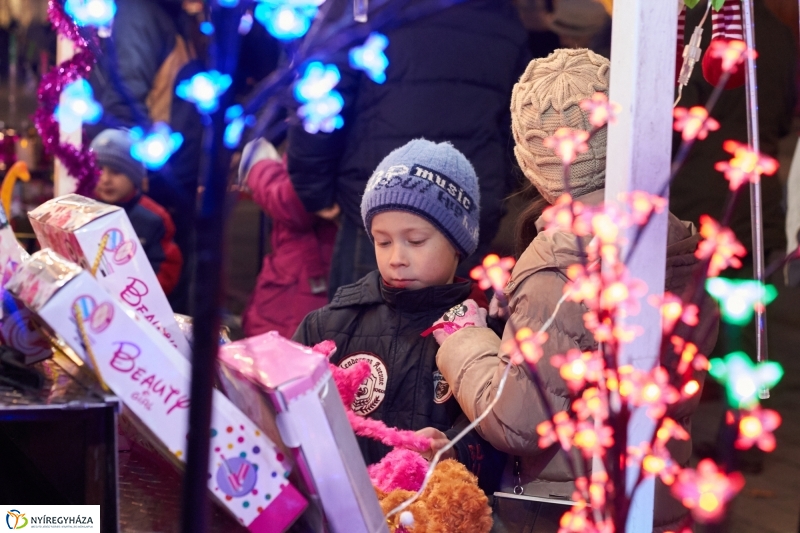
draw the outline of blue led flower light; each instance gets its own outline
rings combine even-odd
[[[306,34],[317,11],[317,6],[320,2],[297,0],[284,3],[273,0],[268,0],[258,4],[254,11],[255,18],[276,38],[280,40],[291,40],[299,38]]]
[[[195,103],[198,109],[202,113],[212,113],[218,109],[218,102],[219,96],[225,92],[230,86],[232,82],[231,76],[226,74],[222,74],[216,71],[200,72],[188,80],[182,81],[176,88],[176,94],[183,99]]]
[[[136,127],[131,130],[131,136],[134,142],[131,149],[131,154],[133,158],[139,161],[149,170],[158,170],[163,167],[172,154],[177,151],[183,142],[183,137],[179,132],[173,132],[163,121],[154,125],[151,131],[145,134],[141,128]]]
[[[744,352],[739,351],[728,354],[724,359],[715,358],[710,361],[709,374],[725,386],[729,405],[735,408],[752,408],[758,404],[758,393],[760,389],[774,387],[782,378],[784,371],[779,363],[772,361],[763,362],[756,365]]]
[[[67,85],[62,92],[61,103],[54,109],[54,114],[63,131],[72,132],[80,128],[82,123],[94,124],[101,118],[103,111],[101,106],[94,100],[92,88],[85,79],[80,79]]]
[[[332,91],[323,97],[311,101],[305,104],[298,109],[298,115],[303,119],[304,129],[308,132],[313,134],[320,131],[329,133],[342,127],[344,123],[343,119],[339,114],[343,107],[344,102],[341,94],[337,91]]]
[[[116,6],[114,0],[66,0],[64,7],[66,13],[75,20],[76,23],[81,26],[92,26],[100,28],[104,28],[110,26],[116,12]]]
[[[731,280],[723,278],[711,278],[706,281],[706,291],[719,302],[723,319],[729,323],[737,325],[745,325],[750,321],[757,306],[770,304],[777,297],[777,291],[774,286],[765,284],[754,280]]]
[[[388,39],[385,35],[378,33],[371,33],[363,45],[359,47],[355,47],[350,50],[349,55],[350,63],[353,68],[364,71],[374,82],[381,84],[386,81],[385,69],[388,67],[389,61],[384,52],[389,43]]]
[[[214,32],[214,28],[213,24],[209,21],[204,21],[200,23],[199,28],[201,32],[205,35],[209,36],[213,34]]]
[[[312,62],[307,67],[301,79],[296,83],[294,92],[297,101],[303,104],[298,110],[298,115],[303,119],[304,127],[309,133],[330,132],[342,127],[343,119],[339,114],[343,107],[344,102],[340,93],[334,89],[341,79],[340,73],[337,67],[333,65],[325,65],[319,62]]]
[[[223,142],[226,147],[230,149],[235,149],[239,145],[245,126],[252,126],[255,122],[255,117],[251,115],[243,116],[243,107],[240,105],[234,105],[227,109],[225,115],[225,119],[228,124],[225,130],[223,138]]]

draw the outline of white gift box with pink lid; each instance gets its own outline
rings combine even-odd
[[[46,248],[22,263],[6,285],[6,289],[32,311],[88,365],[93,366],[91,355],[84,348],[83,335],[87,336],[102,380],[149,430],[165,450],[180,461],[185,461],[191,367],[189,362],[161,335],[105,291],[89,273]],[[254,533],[271,533],[284,531],[306,507],[305,498],[289,483],[285,459],[272,441],[219,391],[213,390],[213,402],[208,487],[213,497]]]
[[[379,504],[358,445],[328,365],[327,357],[297,343],[284,339],[274,331],[221,346],[219,355],[221,363],[255,384],[266,394],[277,413],[276,422],[283,444],[292,449],[300,472],[309,488],[320,500],[328,524],[332,533],[367,533],[388,532],[385,518]]]
[[[174,318],[172,310],[124,209],[93,200],[76,194],[69,194],[48,201],[31,211],[28,215],[37,238],[43,248],[50,248],[67,259],[76,263],[88,271],[97,263],[97,278],[102,287],[132,309],[146,322],[160,332],[171,344],[187,357],[191,354],[190,346]]]

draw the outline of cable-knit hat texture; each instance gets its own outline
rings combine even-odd
[[[477,247],[479,232],[480,193],[477,177],[473,167],[466,157],[449,143],[436,143],[423,139],[416,139],[391,152],[378,166],[368,182],[361,202],[361,212],[367,233],[371,237],[371,224],[374,216],[382,211],[401,210],[410,212],[428,220],[449,240],[460,254],[462,260],[473,253]]]
[[[559,196],[565,192],[562,161],[551,149],[544,146],[542,141],[562,126],[587,131],[592,130],[587,113],[580,108],[580,102],[591,97],[597,92],[608,94],[609,76],[609,60],[586,49],[558,49],[546,58],[531,61],[513,90],[511,103],[512,129],[515,142],[515,154],[522,171],[550,204],[554,203]],[[570,169],[569,184],[575,197],[603,188],[605,181],[607,126],[605,126],[589,140],[589,150],[577,156]]]

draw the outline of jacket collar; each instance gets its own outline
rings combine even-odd
[[[330,308],[339,308],[362,305],[371,305],[385,303],[402,311],[413,312],[430,311],[451,307],[469,298],[473,288],[471,281],[457,281],[453,284],[428,287],[422,289],[412,290],[393,288],[384,284],[377,270],[370,273],[357,282],[339,289],[330,304]]]

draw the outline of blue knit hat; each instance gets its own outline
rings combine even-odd
[[[142,163],[134,159],[131,154],[131,149],[133,142],[128,131],[120,129],[105,129],[91,143],[90,148],[95,153],[99,165],[108,167],[117,172],[125,174],[133,183],[137,190],[141,190],[142,182],[146,174],[146,170]]]
[[[416,139],[393,151],[380,163],[368,182],[361,202],[361,212],[367,233],[371,237],[371,224],[374,216],[382,211],[399,210],[407,211],[424,218],[434,225],[454,246],[461,255],[462,260],[472,254],[477,247],[479,234],[480,194],[477,177],[473,167],[466,157],[447,142],[438,144],[422,139]]]

